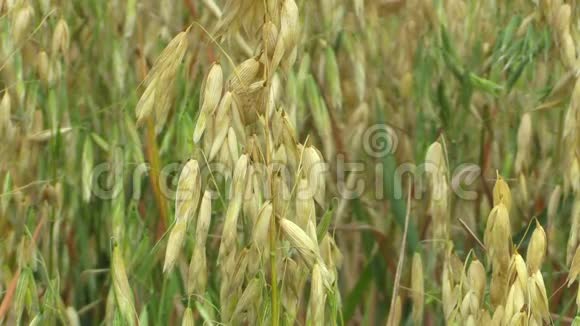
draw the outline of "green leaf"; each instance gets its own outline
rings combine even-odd
[[[407,210],[405,200],[402,191],[401,177],[397,172],[398,164],[393,153],[390,153],[385,155],[382,161],[383,165],[383,181],[384,193],[388,196],[391,210],[396,222],[402,231],[404,227],[406,214]],[[409,221],[407,237],[407,250],[411,253],[415,252],[419,244],[419,238],[417,229],[413,220]],[[378,121],[384,121],[383,111],[378,107]]]
[[[334,209],[334,207],[330,206],[327,210],[318,224],[317,229],[317,238],[319,242],[322,241],[323,237],[325,236],[327,232],[331,222]]]

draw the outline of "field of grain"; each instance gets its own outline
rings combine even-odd
[[[574,0],[497,1],[451,0],[0,0],[0,325],[414,325],[580,325],[580,88],[580,4]]]

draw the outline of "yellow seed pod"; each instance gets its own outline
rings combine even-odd
[[[274,53],[277,41],[278,35],[278,30],[276,26],[272,21],[268,20],[263,26],[263,31],[262,29],[265,54],[269,57],[272,57]]]
[[[524,173],[520,173],[518,179],[519,185],[519,189],[521,193],[521,200],[524,205],[528,203],[529,201],[529,194],[527,182],[527,179]]]
[[[123,318],[128,325],[135,325],[136,312],[134,306],[133,292],[130,287],[121,250],[115,242],[113,250],[111,266],[113,286],[116,302]]]
[[[52,41],[52,53],[55,54],[59,52],[63,54],[67,53],[70,45],[70,41],[69,28],[67,23],[64,19],[60,19],[57,24],[54,31]]]
[[[273,210],[272,204],[270,201],[266,201],[262,206],[258,214],[258,216],[253,228],[252,235],[252,241],[256,247],[262,251],[264,251],[268,244],[269,229]]]
[[[552,191],[548,204],[547,213],[549,224],[549,228],[551,228],[554,226],[550,224],[552,224],[556,217],[556,215],[560,202],[562,191],[561,186],[559,185]]]
[[[296,194],[296,200],[295,204],[296,208],[296,222],[301,228],[306,229],[306,226],[309,221],[316,221],[315,210],[315,204],[313,198],[314,194],[308,186],[308,182],[306,178],[302,178],[299,182]]]
[[[424,307],[424,280],[422,259],[420,253],[416,252],[413,257],[412,264],[411,281],[411,285],[412,291],[411,295],[413,303],[413,309],[412,316],[413,320],[416,325],[420,325],[422,323]]]
[[[175,195],[176,196],[175,219],[178,220],[184,220],[187,226],[189,222],[193,219],[197,210],[201,193],[201,177],[200,168],[198,162],[192,159],[185,164],[180,174]],[[194,225],[196,225],[196,221],[194,219]]]
[[[308,180],[308,186],[310,187],[310,191],[314,194],[314,199],[321,207],[325,207],[325,203],[326,181],[325,174],[327,170],[327,167],[319,151],[315,148],[311,146],[306,146],[300,154],[302,155],[303,171],[304,175]]]
[[[536,220],[536,228],[532,235],[528,246],[526,259],[529,272],[533,274],[539,270],[546,254],[546,249],[547,241],[545,232],[542,226]]]
[[[461,313],[464,317],[464,318],[477,313],[479,309],[479,301],[474,291],[468,291],[466,295],[465,295],[463,299],[460,307]]]
[[[193,137],[194,143],[198,143],[206,128],[208,118],[215,110],[220,102],[222,96],[223,84],[223,73],[221,65],[216,62],[211,67],[205,82],[202,93],[200,114],[197,119]]]
[[[205,245],[203,246],[198,243],[196,243],[190,263],[188,273],[187,287],[187,291],[188,295],[192,295],[196,294],[202,296],[203,296],[206,290],[208,276],[207,273],[207,257],[205,253]]]
[[[329,268],[333,270],[339,269],[342,265],[343,260],[343,256],[335,242],[335,241],[330,233],[326,233],[320,242],[319,249],[324,262],[326,262]],[[311,220],[308,224],[314,226],[314,224]]]
[[[294,0],[283,0],[283,3],[280,14],[281,28],[284,32],[283,33],[284,42],[286,46],[286,49],[290,49],[294,47],[297,41],[299,34],[299,28],[300,24],[298,20],[299,12],[297,4]]]
[[[527,320],[527,316],[526,312],[525,312],[521,311],[523,312],[518,312],[513,315],[508,321],[505,325],[526,325]]]
[[[311,238],[307,233],[294,223],[287,219],[280,219],[280,225],[285,236],[289,241],[292,246],[295,247],[307,264],[311,266],[320,259],[318,246]]]
[[[504,204],[508,212],[511,210],[512,200],[511,192],[509,186],[499,174],[497,174],[497,179],[493,189],[493,203],[496,207],[500,202]]]
[[[187,307],[187,308],[184,313],[181,326],[193,326],[195,325],[194,321],[193,312],[191,308],[192,307]]]
[[[486,284],[486,274],[485,269],[482,263],[476,258],[471,262],[468,271],[468,277],[469,287],[476,293],[478,298],[480,302],[482,302]]]
[[[516,252],[512,256],[508,270],[509,283],[518,282],[522,290],[526,293],[527,286],[528,274],[526,264],[521,255]]]
[[[14,131],[13,126],[11,120],[11,102],[10,95],[8,91],[6,91],[0,103],[0,136],[7,140],[9,143],[13,138]]]
[[[425,161],[427,163],[433,164],[437,171],[441,173],[446,173],[447,167],[444,152],[441,143],[437,141],[430,145],[426,152]]]
[[[26,3],[15,10],[12,22],[12,31],[14,40],[16,44],[20,44],[22,42],[28,37],[28,33],[32,25],[32,20],[34,15],[34,11],[33,7]]]
[[[322,271],[319,264],[315,264],[312,271],[311,292],[309,306],[308,320],[311,325],[324,325],[326,295],[324,285]]]
[[[516,282],[511,286],[506,300],[504,314],[504,324],[508,324],[510,320],[515,314],[519,313],[523,306],[524,306],[525,300],[524,294],[521,287],[520,283]]]
[[[574,41],[570,33],[565,31],[561,36],[561,42],[560,46],[561,58],[563,64],[566,68],[571,69],[573,68],[576,61],[576,49]]]
[[[574,158],[569,168],[569,170],[566,177],[568,183],[569,182],[571,189],[576,193],[580,193],[580,159],[578,159]]]
[[[209,160],[211,161],[215,158],[225,141],[227,136],[231,121],[230,111],[232,100],[232,96],[230,92],[226,92],[221,101],[216,111],[212,117],[213,119],[215,134],[212,138],[212,144],[211,149],[209,155]]]
[[[530,276],[528,280],[528,284],[530,303],[530,309],[534,317],[548,321],[550,317],[549,312],[549,304],[547,295],[542,275],[540,271],[536,271],[533,275]]]
[[[515,163],[515,169],[516,173],[524,172],[529,163],[530,156],[530,148],[533,129],[532,128],[532,123],[531,118],[529,113],[527,113],[522,116],[517,136],[517,151]]]
[[[580,248],[579,246],[576,250],[571,262],[570,269],[568,275],[567,282],[567,286],[570,287],[570,286],[573,282],[577,280],[578,276],[580,273]]]
[[[182,220],[177,220],[170,232],[167,244],[163,270],[165,274],[171,272],[181,251],[183,242],[184,241],[187,225],[184,219],[180,219]]]
[[[557,16],[556,14],[557,19],[555,20],[556,28],[559,32],[569,31],[570,25],[571,12],[571,8],[569,4],[563,4],[558,8],[557,12]]]
[[[263,286],[260,278],[253,278],[249,283],[242,294],[236,305],[229,324],[231,324],[231,321],[236,320],[237,317],[252,305],[257,303],[261,301],[260,297]]]
[[[212,207],[211,203],[212,199],[212,193],[210,190],[206,190],[201,201],[198,218],[196,230],[196,236],[195,240],[197,245],[205,247],[206,242],[209,230],[211,219],[211,215]]]
[[[494,207],[490,213],[488,218],[484,235],[484,243],[488,249],[488,254],[493,265],[499,265],[495,267],[507,268],[509,263],[510,255],[509,253],[511,245],[511,230],[509,216],[507,209],[503,203],[500,203]]]
[[[259,75],[260,70],[261,66],[260,62],[254,58],[250,58],[235,67],[229,80],[229,88],[233,93],[237,93],[241,92],[255,82]]]
[[[36,67],[39,78],[43,83],[44,85],[48,86],[53,84],[54,80],[54,76],[53,71],[49,57],[45,51],[38,52],[38,55],[36,61]]]
[[[222,231],[222,236],[218,256],[218,264],[235,248],[237,236],[237,223],[242,204],[245,187],[246,187],[248,166],[249,160],[247,154],[242,154],[236,163],[232,180],[232,191],[230,201],[227,208],[224,225]]]

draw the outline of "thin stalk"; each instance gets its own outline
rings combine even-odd
[[[150,171],[149,175],[154,198],[159,214],[160,219],[157,219],[157,238],[160,239],[165,230],[167,224],[168,226],[167,203],[160,190],[159,179],[160,164],[158,147],[157,145],[153,117],[149,117],[146,122],[146,138],[145,153],[150,165]],[[141,80],[145,80],[148,72],[148,68],[144,57],[141,50],[138,60],[139,60],[139,76]],[[142,33],[139,33],[139,43],[143,45]]]
[[[398,265],[397,266],[393,289],[393,294],[391,300],[391,304],[387,321],[387,326],[393,325],[394,321],[391,319],[394,318],[396,300],[400,284],[400,280],[403,266],[404,262],[406,243],[410,213],[410,209],[411,201],[410,203],[411,195],[411,187],[409,182],[408,188],[407,209],[405,219],[404,229],[403,234],[401,241],[401,245],[400,249]]]
[[[279,324],[280,308],[277,281],[277,266],[276,253],[277,231],[276,215],[271,219],[270,228],[270,254],[272,298],[272,326],[278,326]],[[266,166],[269,167],[270,157],[270,146],[269,137],[270,133],[269,126],[269,113],[266,108],[265,118],[266,138],[265,136],[266,148]],[[268,173],[270,187],[272,186],[271,173]],[[272,201],[274,215],[276,211],[275,201]],[[269,192],[274,196],[272,187]]]

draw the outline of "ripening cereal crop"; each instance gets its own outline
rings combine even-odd
[[[575,1],[377,0],[172,0],[97,1],[0,0],[0,325],[189,325],[580,325],[580,72],[580,7]]]

